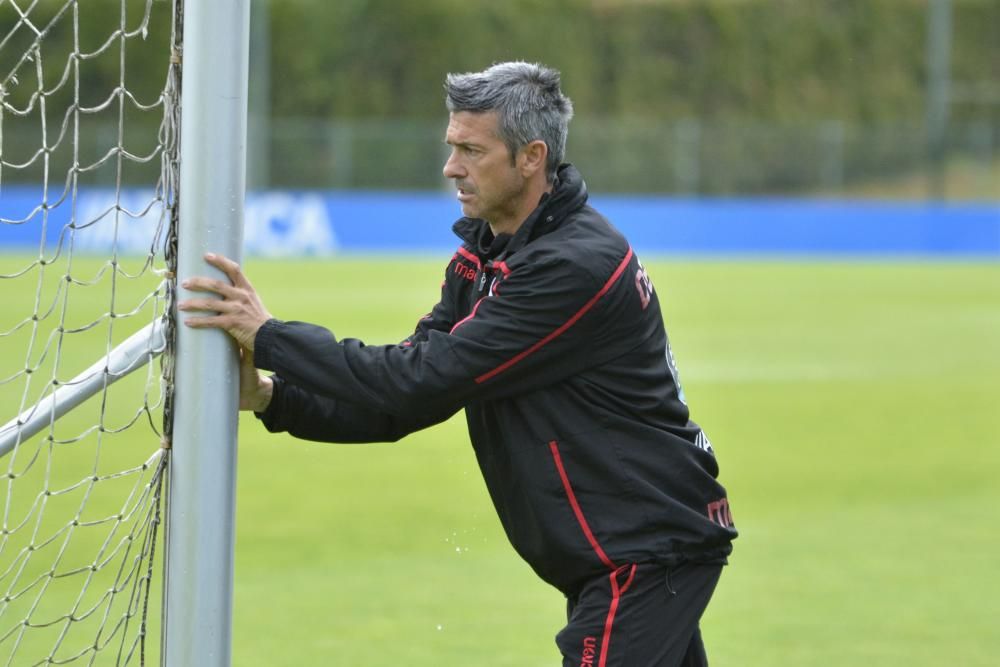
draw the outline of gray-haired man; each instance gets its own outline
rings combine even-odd
[[[197,277],[184,286],[223,297],[182,302],[180,310],[218,313],[185,321],[189,326],[223,328],[243,347],[242,407],[256,411],[268,429],[326,442],[392,441],[465,410],[471,440],[488,489],[511,544],[541,578],[563,592],[568,600],[568,623],[555,638],[565,666],[642,667],[707,664],[698,624],[737,534],[711,445],[703,430],[689,418],[652,281],[625,238],[587,202],[587,190],[578,171],[562,161],[573,105],[561,92],[559,73],[543,66],[514,62],[447,78],[448,144],[452,149],[443,174],[454,181],[464,216],[453,227],[462,242],[446,268],[440,301],[398,345],[368,346],[311,324],[274,320],[236,264],[214,254],[207,260],[227,273],[232,284]]]

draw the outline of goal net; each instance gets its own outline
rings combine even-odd
[[[158,531],[167,451],[172,355],[154,361],[169,340],[172,291],[179,78],[176,0],[0,0],[0,409],[0,661],[0,665],[136,665],[157,662],[162,531]]]

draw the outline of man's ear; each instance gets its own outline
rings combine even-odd
[[[546,143],[541,140],[535,140],[522,147],[519,153],[518,165],[522,175],[525,179],[530,178],[540,171],[544,173],[547,161],[548,149]]]

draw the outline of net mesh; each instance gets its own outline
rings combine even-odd
[[[0,403],[11,448],[0,461],[0,665],[79,664],[120,665],[145,663],[156,644],[145,639],[155,631],[158,590],[152,586],[166,455],[161,424],[170,421],[163,408],[170,391],[170,355],[118,381],[109,358],[119,343],[149,324],[169,318],[173,253],[166,251],[175,209],[179,73],[177,60],[179,3],[160,0],[0,0],[0,292]],[[20,415],[47,410],[46,399],[63,396],[82,383],[79,373],[102,358],[110,361],[93,367],[100,380],[96,393],[62,419],[50,419],[36,435],[24,429]]]

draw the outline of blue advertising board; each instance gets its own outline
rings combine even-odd
[[[642,254],[717,256],[832,256],[965,257],[1000,258],[1000,202],[959,203],[856,201],[796,199],[707,199],[617,195],[592,197],[591,203],[611,220]],[[325,256],[341,253],[450,253],[458,245],[450,226],[461,213],[453,194],[446,192],[266,191],[247,195],[244,238],[246,254],[277,257]],[[108,253],[117,238],[117,250],[122,253],[144,253],[162,241],[163,208],[150,190],[127,190],[118,194],[106,189],[81,189],[75,200],[42,207],[39,187],[4,186],[0,192],[0,251],[37,251],[42,228],[47,249],[72,240],[74,252]]]

